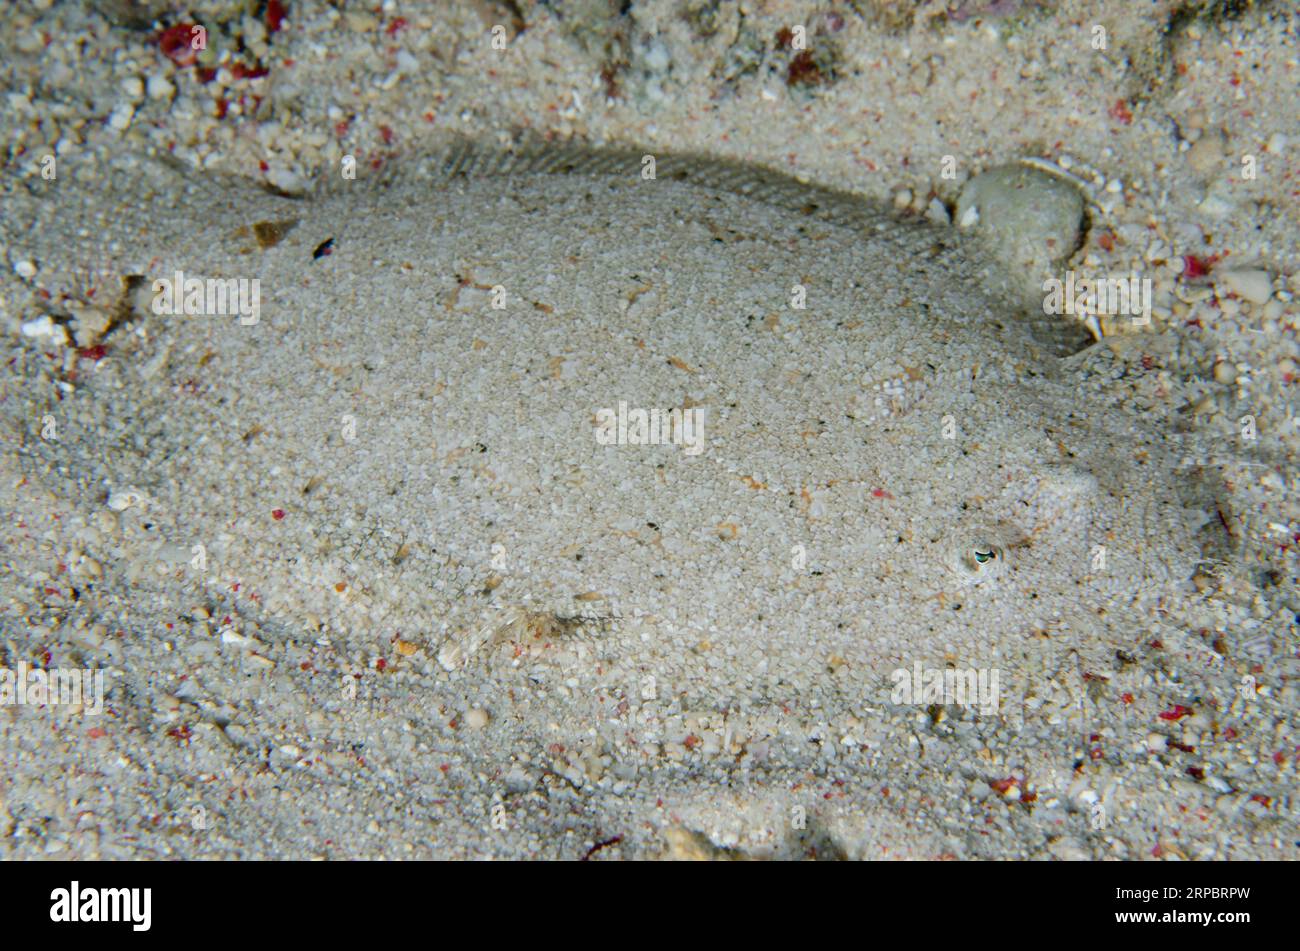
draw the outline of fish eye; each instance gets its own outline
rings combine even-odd
[[[999,573],[1005,560],[1005,555],[1002,547],[986,538],[980,538],[958,550],[958,560],[961,573],[970,581],[979,581]]]

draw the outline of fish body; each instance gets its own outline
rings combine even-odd
[[[221,189],[158,166],[79,205],[75,182],[11,198],[9,252],[40,263],[35,283],[59,301],[58,277],[86,269],[132,288],[107,358],[62,401],[29,386],[32,424],[51,411],[62,421],[57,443],[31,438],[19,467],[73,505],[93,510],[105,493],[134,486],[147,500],[151,532],[205,555],[205,569],[176,575],[189,591],[256,591],[244,609],[283,641],[318,636],[357,649],[412,642],[432,660],[417,677],[501,701],[506,693],[573,727],[668,704],[769,715],[814,697],[818,718],[890,703],[893,672],[919,664],[1000,671],[1006,711],[1048,677],[1110,671],[1149,638],[1152,606],[1189,577],[1198,556],[1194,516],[1180,502],[1179,470],[1159,431],[1139,417],[1086,398],[1010,304],[982,255],[944,230],[762,172],[661,159],[650,178],[639,155],[443,161],[382,181],[340,181],[313,197],[288,198],[237,185]],[[258,282],[257,314],[240,313],[234,284],[223,313],[155,313],[162,290],[186,279]],[[52,242],[52,221],[85,214],[84,243]],[[790,740],[789,762],[800,762],[802,740]]]

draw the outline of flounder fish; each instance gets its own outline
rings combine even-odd
[[[1205,520],[1163,430],[1137,414],[1085,396],[1048,321],[1019,313],[996,266],[954,232],[761,169],[693,158],[553,148],[516,155],[460,146],[293,197],[153,163],[62,171],[58,182],[30,182],[6,196],[6,250],[36,265],[29,284],[74,333],[80,308],[102,308],[108,329],[99,352],[53,370],[33,351],[21,365],[29,431],[6,463],[86,517],[110,505],[136,533],[103,585],[121,585],[124,624],[205,602],[224,640],[330,711],[350,676],[421,722],[462,701],[493,709],[492,729],[515,730],[465,761],[526,753],[578,790],[615,782],[630,803],[647,773],[692,796],[732,769],[770,777],[785,769],[824,775],[828,757],[906,757],[905,729],[870,723],[910,704],[934,716],[953,696],[915,690],[914,669],[972,670],[972,716],[1025,730],[1046,683],[1113,675],[1142,651],[1164,599],[1193,575]],[[127,671],[140,688],[185,669],[201,682],[213,658],[170,671]],[[75,245],[52,238],[69,219],[83,222]],[[58,439],[41,438],[44,418],[57,420]],[[289,664],[314,649],[335,659]]]

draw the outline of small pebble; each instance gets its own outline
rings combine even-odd
[[[1229,290],[1251,303],[1262,304],[1268,302],[1272,295],[1272,279],[1268,273],[1259,269],[1237,269],[1222,272],[1216,276],[1226,285]]]
[[[1188,161],[1194,172],[1203,179],[1207,179],[1223,168],[1225,162],[1222,135],[1215,133],[1203,135],[1187,153]]]
[[[96,526],[102,533],[110,535],[115,534],[118,530],[120,526],[120,520],[114,511],[106,510],[101,510],[95,514],[93,519]]]
[[[170,100],[175,92],[175,86],[164,76],[160,74],[154,74],[149,77],[147,83],[147,90],[149,98],[157,100]]]
[[[996,167],[974,177],[963,187],[955,212],[955,219],[965,227],[973,227],[993,253],[1015,273],[1027,305],[1041,307],[1043,277],[1074,251],[1078,241],[1084,213],[1084,199],[1077,187],[1057,176],[1031,166],[1015,164]]]
[[[25,336],[35,338],[42,338],[52,335],[56,329],[50,315],[42,315],[26,322],[21,325],[21,333]]]
[[[477,708],[469,711],[466,715],[466,724],[470,729],[481,730],[487,726],[489,719],[489,715],[487,711],[481,708]]]
[[[141,501],[140,493],[134,489],[115,489],[110,492],[106,503],[109,509],[115,512],[120,512],[135,505]]]
[[[279,167],[274,167],[267,174],[267,179],[273,186],[287,193],[296,193],[303,190],[304,184],[302,178],[292,171]]]
[[[130,127],[135,111],[134,106],[128,103],[122,103],[112,113],[109,118],[109,123],[110,127],[117,131],[122,132]]]

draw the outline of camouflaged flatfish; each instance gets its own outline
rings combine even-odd
[[[244,611],[286,631],[321,630],[346,644],[413,643],[449,670],[491,680],[525,646],[543,670],[550,644],[584,643],[635,692],[648,682],[677,695],[756,696],[778,684],[877,698],[891,671],[919,659],[1001,667],[1007,679],[1084,662],[1104,670],[1149,635],[1147,615],[1193,572],[1204,513],[1181,502],[1184,480],[1160,430],[1138,416],[1080,398],[1052,339],[1008,304],[996,271],[950,230],[899,218],[865,201],[752,168],[692,159],[556,149],[513,156],[464,148],[410,161],[395,174],[341,179],[307,197],[287,197],[146,162],[119,169],[66,168],[56,183],[30,179],[6,196],[6,250],[37,265],[29,282],[63,324],[89,306],[108,312],[103,358],[60,392],[50,379],[23,387],[32,423],[16,465],[73,505],[91,509],[135,491],[154,533],[182,555],[202,546],[202,571],[178,555],[176,576],[199,590],[256,592]],[[565,661],[576,684],[595,678],[579,652]],[[80,241],[52,240],[58,221],[80,220]],[[40,439],[41,418],[58,417],[59,440]]]

